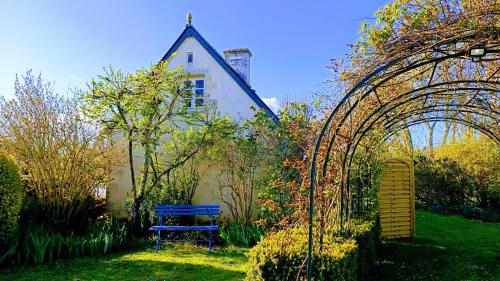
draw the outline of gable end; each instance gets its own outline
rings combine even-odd
[[[194,37],[205,49],[212,57],[233,79],[245,92],[260,108],[265,110],[268,116],[272,118],[275,123],[279,123],[279,119],[275,114],[262,100],[255,92],[246,82],[221,56],[201,35],[195,28],[191,26],[187,26],[178,38],[167,52],[162,58],[161,61],[163,61],[167,59],[179,48],[186,38],[190,37]]]

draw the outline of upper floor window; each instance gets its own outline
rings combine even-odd
[[[204,105],[204,80],[196,80],[195,82],[195,86],[194,93],[195,91],[194,99],[195,105],[196,107],[200,107]]]
[[[187,89],[188,87],[188,92],[190,93],[189,97],[186,98],[185,102],[189,108],[201,107],[205,104],[204,99],[205,93],[205,89],[204,80],[188,80],[184,82]]]
[[[192,63],[193,61],[193,54],[192,52],[188,52],[187,55],[187,63]]]

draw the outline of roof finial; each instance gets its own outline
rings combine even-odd
[[[185,26],[189,27],[192,26],[192,15],[190,11],[187,15],[187,25]]]

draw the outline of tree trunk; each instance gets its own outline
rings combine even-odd
[[[133,205],[131,209],[130,216],[131,229],[133,234],[141,234],[142,232],[141,222],[140,209],[141,205],[141,201],[137,198],[135,199],[134,200]]]
[[[425,124],[428,131],[428,155],[431,159],[433,156],[433,135],[436,123],[435,121],[431,126],[430,122],[426,122],[423,124]]]
[[[405,148],[406,146],[407,152],[412,158],[414,156],[413,143],[411,132],[409,128],[405,128],[402,133],[402,137]],[[406,126],[407,124],[407,120],[405,119],[402,120],[403,126]]]
[[[405,128],[407,129],[404,129],[403,134],[405,140],[405,144],[407,147],[408,152],[412,158],[414,155],[413,142],[411,133],[409,128]]]
[[[448,143],[448,139],[449,133],[451,126],[451,121],[445,121],[445,126],[441,142],[441,145],[446,145]]]
[[[128,139],[128,148],[129,166],[131,177],[131,179],[132,193],[135,200],[137,194],[136,193],[137,189],[136,188],[135,173],[134,169],[133,152],[133,142],[131,138],[133,133],[132,130],[129,132]]]

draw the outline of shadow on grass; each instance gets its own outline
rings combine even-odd
[[[402,239],[384,240],[378,253],[378,260],[375,280],[405,280],[409,281],[418,280],[440,280],[443,276],[442,270],[446,265],[444,259],[446,255],[446,249],[437,245],[435,241],[419,238],[412,238],[410,239]]]
[[[245,258],[241,250],[223,250],[210,252],[202,252],[198,249],[175,247],[155,253],[153,251],[145,250],[140,252],[120,253],[104,257],[70,259],[40,266],[24,267],[8,270],[0,271],[0,280],[35,280],[40,281],[49,280],[53,281],[80,280],[142,280],[153,281],[174,280],[178,281],[205,280],[241,280],[245,275],[238,266],[238,261]],[[196,261],[201,258],[202,262]]]

